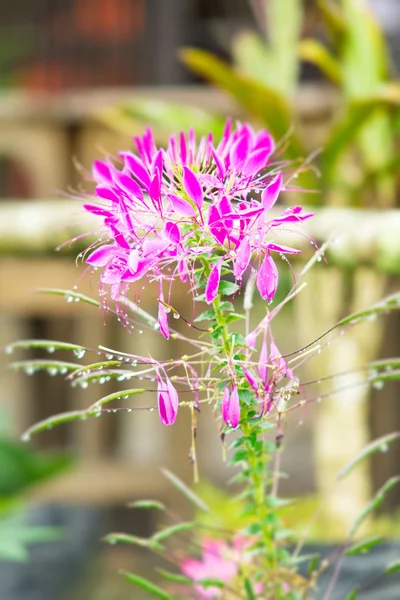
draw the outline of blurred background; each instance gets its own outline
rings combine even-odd
[[[122,327],[90,307],[32,293],[37,288],[73,289],[81,274],[73,262],[80,245],[54,253],[56,245],[80,232],[79,204],[71,199],[75,190],[88,189],[84,180],[94,158],[132,147],[132,137],[150,123],[160,144],[172,131],[195,126],[200,133],[211,129],[217,137],[227,115],[270,129],[278,141],[287,136],[284,155],[288,162],[315,154],[314,167],[300,171],[298,185],[319,193],[285,197],[282,202],[311,204],[317,213],[311,232],[321,244],[340,228],[342,235],[327,252],[328,264],[317,265],[310,275],[310,286],[284,314],[277,333],[281,352],[289,352],[311,341],[344,315],[372,303],[399,287],[400,257],[399,184],[400,86],[397,75],[400,64],[400,3],[396,0],[62,0],[1,0],[0,15],[0,345],[27,338],[58,339],[95,348],[100,344],[128,352],[139,347],[159,356],[172,351],[153,336],[129,336]],[[56,600],[60,598],[118,600],[132,591],[115,573],[121,568],[138,571],[150,558],[137,552],[100,543],[101,536],[114,529],[148,536],[157,522],[153,513],[124,508],[129,501],[157,497],[187,519],[191,509],[158,471],[166,466],[187,482],[191,481],[189,416],[182,410],[175,428],[162,428],[155,413],[123,413],[49,430],[22,446],[17,439],[30,424],[58,412],[84,407],[115,388],[109,383],[86,390],[72,388],[61,378],[39,373],[32,377],[4,368],[1,376],[0,481],[0,581],[6,600]],[[284,469],[291,476],[284,486],[284,494],[305,497],[293,519],[296,524],[312,515],[318,493],[329,491],[339,469],[370,440],[400,428],[399,387],[393,384],[381,390],[350,389],[294,416],[287,430]],[[394,445],[332,492],[323,522],[314,534],[321,542],[344,536],[349,524],[375,490],[399,469],[399,446]],[[328,349],[304,373],[308,378],[352,368],[376,358],[400,355],[400,319],[396,314],[347,334]],[[200,415],[198,446],[201,487],[217,508],[225,505],[220,496],[232,474],[223,463],[218,431],[211,410]],[[374,527],[397,533],[392,521],[400,502],[399,492],[392,493]],[[96,284],[83,277],[78,291],[96,295]],[[156,312],[151,291],[145,290],[142,301],[149,312]],[[189,309],[182,294],[175,307],[183,313]]]

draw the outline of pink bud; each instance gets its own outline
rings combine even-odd
[[[234,429],[237,428],[240,420],[240,408],[239,397],[237,387],[233,385],[231,394],[229,394],[229,389],[225,386],[221,410],[223,419],[226,424],[227,425]]]
[[[221,273],[222,262],[221,261],[215,264],[210,274],[205,290],[205,297],[208,304],[212,303],[217,296]]]
[[[251,246],[249,240],[245,237],[241,242],[236,252],[236,257],[233,270],[236,279],[240,279],[247,267],[250,261],[251,255]]]
[[[174,387],[167,376],[166,379],[166,384],[160,376],[158,376],[158,407],[161,423],[164,425],[172,425],[176,419],[178,408],[178,395]]]
[[[264,300],[266,299],[271,302],[276,292],[277,287],[278,283],[278,271],[276,266],[273,260],[269,254],[267,254],[264,260],[258,273],[257,280],[257,287],[261,296]]]

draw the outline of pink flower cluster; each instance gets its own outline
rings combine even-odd
[[[133,283],[143,279],[160,282],[159,313],[160,331],[165,337],[169,337],[168,320],[164,308],[162,292],[162,282],[171,282],[177,277],[194,285],[193,269],[197,258],[204,254],[211,263],[211,271],[205,290],[206,302],[211,303],[217,297],[222,267],[231,268],[235,278],[240,281],[249,265],[258,270],[257,287],[262,298],[272,302],[278,285],[278,274],[272,253],[288,254],[300,252],[296,249],[275,243],[271,238],[274,231],[287,225],[300,223],[312,216],[297,206],[288,208],[279,216],[270,219],[269,213],[284,186],[282,173],[272,163],[274,144],[270,134],[263,129],[256,134],[248,124],[240,124],[232,131],[228,121],[221,141],[215,146],[211,134],[196,143],[194,131],[190,130],[188,135],[172,136],[166,150],[157,148],[150,129],[140,138],[135,138],[138,153],[120,152],[121,163],[118,169],[109,159],[93,163],[93,176],[96,183],[97,202],[83,205],[87,211],[102,218],[105,233],[89,250],[86,260],[88,264],[101,269],[101,285],[110,289],[111,299],[118,301]]]
[[[181,565],[181,572],[195,582],[199,582],[195,587],[196,597],[205,600],[210,599],[214,600],[223,596],[223,592],[219,587],[208,586],[206,587],[201,585],[201,580],[214,579],[226,584],[232,585],[235,578],[239,573],[240,565],[249,562],[250,558],[248,550],[252,543],[249,538],[242,536],[236,536],[231,545],[222,540],[210,539],[204,539],[202,545],[202,555],[201,560],[190,558],[183,561]],[[258,595],[262,593],[262,585],[255,585],[255,591]]]

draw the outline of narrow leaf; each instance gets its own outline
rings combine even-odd
[[[165,510],[165,505],[162,503],[158,501],[154,500],[140,500],[128,504],[128,508],[150,509]]]
[[[400,560],[398,560],[390,563],[386,566],[385,571],[386,574],[390,574],[392,573],[399,572],[400,570]]]
[[[210,508],[205,504],[203,500],[180,479],[166,468],[162,468],[161,470],[164,476],[191,502],[201,510],[206,513],[210,513]]]
[[[347,549],[346,554],[348,556],[352,556],[362,554],[366,554],[369,550],[383,542],[384,538],[381,536],[375,536],[356,543]]]
[[[249,579],[246,577],[244,580],[244,584],[246,593],[248,600],[257,600],[257,596]]]
[[[121,572],[127,580],[134,584],[138,587],[146,591],[155,597],[164,600],[173,600],[173,596],[165,592],[159,587],[147,580],[135,574],[127,572]]]
[[[57,295],[62,296],[68,301],[73,302],[71,301],[77,302],[81,301],[88,304],[98,307],[101,307],[101,303],[94,299],[83,294],[78,293],[71,290],[60,289],[56,288],[40,288],[36,292],[47,294]]]
[[[350,533],[350,537],[352,537],[363,522],[369,515],[372,512],[378,508],[382,503],[385,498],[386,494],[396,485],[400,482],[400,476],[396,476],[389,479],[378,491],[374,497],[366,506],[358,516],[355,520],[351,528]]]
[[[193,522],[188,522],[184,523],[181,523],[174,525],[165,528],[153,535],[150,539],[158,542],[158,541],[166,539],[171,536],[182,532],[191,530],[197,525]]]
[[[338,475],[338,479],[341,480],[343,479],[350,473],[362,462],[367,458],[368,458],[375,453],[378,452],[386,451],[389,444],[396,440],[400,439],[400,432],[393,432],[395,433],[388,434],[381,437],[367,445],[364,449],[341,470]]]

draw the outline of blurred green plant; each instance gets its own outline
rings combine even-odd
[[[24,520],[27,511],[24,501],[23,494],[33,486],[64,471],[71,463],[71,459],[59,453],[51,454],[35,452],[22,442],[13,439],[6,433],[7,421],[2,414],[0,432],[0,560],[17,561],[26,561],[29,556],[28,546],[33,543],[59,540],[62,534],[59,528],[41,526],[27,525]]]
[[[311,150],[307,134],[302,131],[296,103],[301,61],[313,62],[332,85],[332,94],[338,95],[338,110],[327,127],[318,164],[320,179],[309,169],[300,169],[299,183],[302,188],[319,190],[323,193],[309,195],[309,203],[388,207],[396,204],[396,173],[400,165],[399,132],[400,83],[392,78],[390,60],[383,33],[369,11],[366,0],[316,0],[327,41],[323,43],[316,39],[300,39],[304,18],[303,2],[299,0],[260,0],[257,14],[260,33],[244,30],[234,38],[232,44],[232,65],[210,52],[195,48],[186,48],[179,53],[188,68],[232,97],[248,119],[268,128],[278,141],[290,137],[290,144],[281,144],[281,157],[299,166],[298,156],[306,163]],[[214,129],[218,135],[221,125],[220,117],[192,107],[159,102],[153,103],[139,101],[114,107],[101,118],[117,129],[133,130],[147,121],[162,134],[194,122],[200,131]]]

